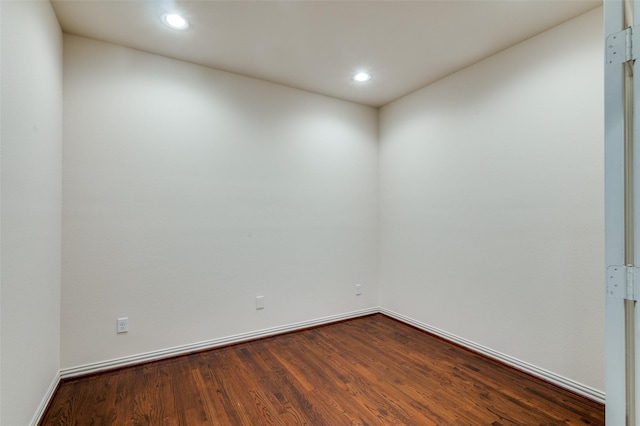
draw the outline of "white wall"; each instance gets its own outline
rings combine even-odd
[[[55,380],[59,369],[60,315],[60,258],[62,119],[62,35],[51,7],[48,1],[1,1],[1,11],[1,157],[1,236],[0,312],[1,336],[0,389],[2,394],[0,425],[24,425],[29,423]]]
[[[602,9],[597,9],[390,104],[380,110],[380,264],[381,306],[597,389],[604,390],[603,185],[603,132]]]
[[[65,35],[64,114],[62,368],[75,366],[377,306],[377,113],[375,109],[75,36]],[[116,317],[129,317],[130,332],[116,336]],[[255,295],[265,295],[265,310],[255,310]],[[354,285],[363,284],[363,295],[355,297]]]

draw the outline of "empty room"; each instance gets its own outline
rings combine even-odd
[[[602,2],[589,0],[447,1],[144,1],[1,0],[0,424],[8,426],[48,424],[254,424],[399,424],[432,425],[605,424],[605,270],[604,35]]]

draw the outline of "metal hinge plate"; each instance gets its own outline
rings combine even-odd
[[[608,65],[620,64],[634,60],[638,57],[637,51],[640,46],[640,30],[637,26],[632,28],[630,27],[618,32],[609,35],[606,40],[606,60]]]
[[[640,293],[639,289],[640,279],[640,268],[638,267],[618,265],[612,265],[607,268],[607,295],[614,298],[625,299],[637,301],[637,298]]]

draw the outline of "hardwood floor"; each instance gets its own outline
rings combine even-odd
[[[379,314],[325,326],[67,381],[60,385],[40,425],[352,425],[563,425],[603,425],[605,407]]]

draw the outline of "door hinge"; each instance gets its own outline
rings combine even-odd
[[[614,298],[625,299],[637,301],[637,298],[640,294],[640,268],[638,267],[618,265],[612,265],[607,268],[607,295]]]
[[[640,46],[640,26],[636,26],[634,27],[630,27],[618,32],[609,35],[606,40],[606,60],[609,65],[625,63],[637,59]]]

